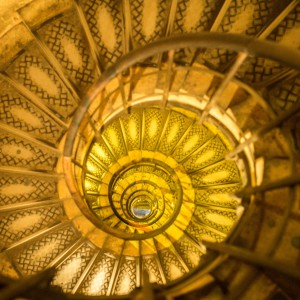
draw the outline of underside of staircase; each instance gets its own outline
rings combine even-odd
[[[53,0],[27,0],[6,2],[0,1],[0,299],[13,299],[19,295],[29,299],[88,299],[92,296],[115,299],[138,299],[144,297],[163,299],[256,299],[263,300],[296,299],[300,296],[300,155],[300,53],[300,1],[296,0]]]

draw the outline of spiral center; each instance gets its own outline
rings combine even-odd
[[[216,128],[198,124],[195,115],[184,109],[167,109],[163,111],[156,107],[132,108],[130,113],[113,118],[105,124],[98,137],[94,137],[87,148],[85,161],[84,184],[85,199],[89,210],[93,215],[93,221],[102,229],[122,239],[143,240],[159,236],[163,237],[164,232],[172,234],[184,231],[195,218],[194,214],[196,208],[199,216],[203,210],[209,211],[204,223],[211,224],[211,216],[225,214],[217,208],[224,203],[205,204],[202,200],[204,193],[208,194],[216,186],[218,193],[222,193],[230,185],[238,188],[240,180],[239,173],[235,162],[224,160],[228,144]],[[220,230],[217,234],[224,235],[230,228],[216,224]],[[223,218],[228,219],[228,214]]]
[[[132,203],[130,208],[131,212],[135,218],[140,219],[146,219],[151,214],[152,210],[152,201],[147,197],[137,197],[139,198],[135,198]]]

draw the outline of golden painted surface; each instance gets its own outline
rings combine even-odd
[[[164,110],[149,107],[134,110],[126,117],[114,120],[116,125],[109,124],[101,134],[103,140],[93,144],[86,160],[83,181],[77,165],[76,169],[77,183],[90,209],[98,218],[109,226],[132,235],[133,239],[127,240],[111,235],[99,228],[85,216],[72,198],[63,180],[48,180],[31,182],[26,175],[26,161],[18,170],[16,161],[31,159],[31,152],[23,146],[7,143],[0,148],[5,157],[10,155],[14,161],[9,165],[16,169],[16,179],[0,174],[7,182],[0,189],[0,196],[5,206],[1,214],[3,236],[17,234],[18,242],[24,243],[18,251],[32,244],[34,239],[24,242],[21,230],[35,234],[30,228],[42,229],[42,216],[37,214],[27,215],[6,213],[16,204],[22,213],[28,204],[37,206],[51,198],[63,199],[66,216],[58,220],[64,222],[68,218],[74,227],[95,252],[80,252],[78,245],[65,248],[73,231],[66,231],[62,240],[58,235],[48,240],[49,233],[43,231],[43,242],[35,244],[33,254],[29,251],[28,270],[39,259],[51,255],[51,263],[60,256],[56,262],[57,272],[54,283],[62,286],[63,290],[71,292],[84,270],[88,271],[79,292],[104,296],[111,281],[115,294],[129,293],[135,286],[137,280],[138,260],[149,273],[151,282],[164,283],[163,276],[172,281],[187,272],[179,262],[178,255],[190,269],[197,267],[204,251],[196,251],[195,247],[205,241],[221,242],[227,237],[237,221],[240,202],[230,195],[239,189],[241,182],[238,169],[234,162],[225,161],[224,157],[232,145],[225,135],[213,125],[205,123],[202,127],[194,124],[195,116],[182,109]],[[79,40],[73,30],[75,25],[55,46],[62,60],[57,59],[54,49],[39,48],[38,41],[46,42],[44,32],[39,30],[46,25],[52,28],[57,20],[67,21],[65,11],[69,9],[80,30],[93,28],[82,28],[73,9],[76,4],[107,3],[83,12],[98,17],[95,24],[100,39],[101,55],[107,52],[114,57],[120,57],[125,51],[119,42],[123,37],[122,23],[111,6],[112,1],[106,1],[38,0],[1,1],[1,49],[0,66],[5,68],[11,62],[11,78],[20,73],[19,65],[13,63],[19,53],[32,57],[30,64],[26,64],[28,79],[32,80],[32,88],[41,90],[37,97],[27,94],[32,106],[26,110],[20,106],[10,106],[10,112],[19,122],[35,128],[34,137],[57,146],[65,130],[57,131],[57,120],[67,124],[78,103],[72,100],[72,110],[65,110],[71,102],[63,94],[74,86],[73,96],[86,94],[78,82],[92,78],[88,73],[76,73],[79,81],[71,82],[73,78],[64,68],[67,63],[70,69],[87,69],[90,53],[82,51],[83,47],[93,48],[85,39]],[[202,66],[203,72],[190,71],[183,87],[181,77],[177,76],[171,90],[176,86],[192,94],[205,96],[215,77]],[[142,32],[148,38],[155,35],[161,19],[159,9],[165,1],[149,1],[144,2],[141,22]],[[180,26],[189,31],[196,31],[204,8],[204,1],[191,0],[187,3],[184,20]],[[230,25],[233,32],[245,31],[254,18],[254,5],[246,5],[239,17]],[[156,74],[150,74],[136,83],[134,99],[143,94],[151,94],[157,86]],[[25,274],[28,266],[24,265],[24,274],[15,272],[17,254],[10,256],[2,253],[0,273],[13,277]],[[297,47],[298,43],[299,27],[288,28],[281,39],[282,43]],[[226,89],[219,104],[225,108],[231,101],[239,85],[235,83]],[[240,126],[249,126],[249,103],[246,102],[247,118],[242,117],[241,106],[238,114],[234,112]],[[298,226],[290,226],[284,246],[291,247],[290,242]],[[284,176],[288,171],[278,172],[278,163],[274,164],[269,172],[277,176]],[[109,114],[122,105],[120,97],[107,109]],[[137,241],[133,238],[154,231],[158,234]],[[56,101],[40,102],[39,97],[45,97],[44,92]],[[52,168],[50,174],[41,173],[37,176],[52,175],[52,170],[61,175],[63,170]],[[280,253],[296,253],[295,249],[284,248]],[[276,65],[267,60],[264,64],[268,69]],[[34,66],[35,60],[43,60],[43,65]],[[191,235],[198,243],[188,241],[187,234]],[[118,87],[117,79],[107,90]],[[94,262],[89,259],[101,248]],[[87,130],[82,135],[88,139],[91,131]],[[134,5],[132,5],[132,18],[136,18]],[[24,82],[18,82],[21,87],[29,89]],[[271,151],[280,151],[276,143]],[[8,215],[12,223],[4,223]],[[146,210],[145,217],[141,217],[141,210]],[[32,110],[37,101],[40,108]],[[48,133],[38,134],[38,128]],[[121,222],[119,216],[131,224]],[[55,220],[49,227],[58,225]],[[155,71],[148,68],[144,73]],[[105,61],[114,59],[106,56]],[[120,52],[116,56],[111,51]],[[88,27],[94,22],[89,20]],[[265,147],[271,147],[266,141]],[[179,254],[174,251],[175,245]],[[58,195],[54,187],[58,187]],[[30,29],[37,35],[32,35]]]
[[[223,240],[234,225],[236,218],[235,209],[239,204],[233,200],[225,188],[223,193],[218,190],[214,193],[204,193],[206,184],[213,192],[221,184],[225,185],[234,183],[238,186],[240,182],[239,172],[234,162],[227,162],[224,157],[231,147],[230,143],[218,129],[212,125],[197,125],[196,118],[191,112],[180,109],[162,111],[156,107],[132,109],[129,114],[113,120],[105,126],[103,133],[103,141],[92,142],[86,154],[85,164],[88,171],[85,175],[84,186],[85,200],[91,211],[96,215],[100,222],[97,226],[105,225],[102,229],[121,238],[125,234],[129,240],[142,239],[142,250],[146,253],[155,253],[155,247],[162,249],[169,247],[169,240],[164,237],[165,231],[174,243],[179,240],[185,235],[185,231],[192,230],[196,217],[204,224],[199,233],[199,238],[211,241]],[[132,254],[137,252],[136,243],[127,243],[126,248],[126,254],[131,248]],[[230,209],[216,209],[214,206],[217,200],[219,207],[230,205]],[[150,244],[149,234],[156,241],[154,249]],[[113,228],[112,233],[108,228]]]

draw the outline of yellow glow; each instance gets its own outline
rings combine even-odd
[[[193,135],[193,136],[189,138],[189,139],[185,144],[183,148],[183,153],[186,153],[190,151],[195,147],[199,140],[199,135]]]
[[[89,180],[85,180],[85,188],[86,190],[90,190],[92,186],[92,184]]]
[[[188,256],[190,260],[190,262],[191,260],[196,267],[200,262],[200,257],[197,253],[190,251],[188,252]]]
[[[148,132],[150,137],[153,138],[156,134],[158,130],[158,124],[156,119],[152,119],[149,125]]]
[[[116,147],[120,146],[119,145],[119,140],[118,135],[115,129],[114,128],[110,128],[108,132],[107,133],[108,137],[109,135],[109,140],[112,145]]]
[[[95,144],[92,149],[92,153],[93,153],[98,157],[103,157],[103,158],[107,157],[107,156],[103,147],[98,144]]]
[[[205,162],[206,161],[207,161],[214,157],[215,153],[215,151],[213,150],[209,150],[206,152],[201,154],[197,160],[196,160],[195,164],[198,165],[199,165]]]
[[[233,225],[234,222],[235,221],[223,215],[216,213],[208,213],[206,216],[207,219],[211,221],[220,225],[231,226]]]
[[[137,125],[134,119],[130,119],[129,124],[128,122],[129,134],[132,140],[136,140],[138,138],[138,134]]]
[[[92,173],[96,173],[97,169],[94,164],[90,163],[92,162],[88,160],[86,165],[89,172],[90,171]]]
[[[226,179],[229,175],[229,172],[226,170],[222,170],[224,171],[219,171],[212,174],[209,174],[203,177],[203,182],[208,183],[213,183],[222,180]]]
[[[203,240],[210,242],[217,242],[217,241],[214,237],[209,235],[210,234],[202,234],[201,237]]]
[[[102,177],[102,175],[103,175],[105,171],[93,162],[92,160],[88,159],[88,160],[86,164],[87,170],[92,174],[97,177]]]
[[[177,123],[175,123],[172,127],[167,137],[167,143],[170,144],[175,138],[178,133],[179,129],[179,124]]]
[[[88,178],[85,178],[85,182],[84,180],[85,185],[85,189],[88,191],[96,191],[98,188],[99,184],[92,180]]]
[[[227,201],[225,202],[229,201],[229,202],[233,201],[233,200],[229,194],[226,194],[219,193],[215,194],[211,194],[208,196],[210,200],[211,199],[213,201]]]
[[[215,195],[203,190],[195,189],[195,184],[213,186],[221,180],[225,185],[237,169],[231,167],[231,163],[223,161],[193,175],[189,174],[186,164],[193,165],[197,167],[211,161],[219,153],[219,149],[226,151],[227,145],[220,137],[218,130],[195,124],[191,132],[177,144],[173,152],[176,159],[171,155],[167,155],[158,150],[152,151],[144,149],[145,141],[152,143],[155,140],[165,138],[164,143],[169,146],[182,135],[182,125],[194,120],[183,119],[191,116],[168,119],[165,124],[161,123],[160,119],[164,120],[163,115],[156,117],[162,113],[158,108],[156,114],[147,114],[148,108],[133,111],[134,115],[128,115],[121,120],[125,126],[121,131],[115,121],[107,126],[103,134],[106,140],[104,144],[99,143],[92,146],[93,155],[103,162],[107,158],[111,162],[107,172],[92,160],[86,164],[87,169],[96,176],[102,170],[104,174],[100,183],[87,175],[85,180],[86,190],[92,192],[100,192],[101,196],[96,196],[97,201],[95,203],[95,193],[90,193],[90,209],[94,209],[93,202],[99,206],[93,211],[101,219],[110,217],[107,224],[115,226],[115,229],[123,233],[135,235],[141,235],[158,230],[155,240],[155,246],[143,242],[141,251],[136,245],[126,246],[123,251],[129,256],[153,254],[171,247],[172,243],[180,240],[192,221],[196,207],[194,202],[197,195],[197,204],[201,205],[203,224],[194,224],[202,228],[196,238],[214,242],[219,241],[227,236],[223,231],[227,231],[235,224],[235,203],[228,194],[224,194],[216,190]],[[113,150],[123,145],[123,140],[126,143],[138,141],[135,145],[140,145],[139,149],[132,150],[115,159],[110,154],[109,149]],[[129,292],[130,278],[122,275],[122,283],[120,280],[116,293],[125,294]],[[169,264],[169,275],[171,280],[182,276],[184,271],[175,264]],[[200,256],[192,251],[189,255],[195,266],[199,264]],[[181,198],[175,220],[172,224],[168,223],[172,218],[176,208],[179,194]],[[224,207],[214,208],[206,206],[215,200],[219,207],[224,200]],[[159,231],[165,224],[169,225],[164,233]],[[202,139],[209,142],[200,150]],[[182,193],[175,193],[177,186],[181,189]],[[165,136],[163,128],[167,126],[169,128]],[[193,180],[194,176],[199,176],[199,180]],[[182,158],[189,158],[182,164]],[[139,124],[139,120],[144,120],[143,124]],[[191,152],[198,149],[203,152]],[[112,197],[112,205],[109,197],[110,193]],[[111,249],[115,249],[115,245],[111,245]],[[150,118],[144,118],[146,114]],[[143,131],[146,135],[140,135]],[[118,215],[114,216],[114,210]],[[158,135],[163,133],[164,137]],[[123,139],[123,134],[127,134]],[[105,197],[102,202],[101,197]],[[228,217],[225,212],[229,212]],[[123,222],[124,218],[128,222]]]

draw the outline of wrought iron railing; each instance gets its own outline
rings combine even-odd
[[[300,55],[298,51],[271,43],[235,35],[215,34],[202,33],[175,37],[162,40],[135,51],[122,58],[113,66],[104,72],[100,80],[92,87],[78,107],[68,132],[64,152],[64,172],[70,191],[83,212],[97,225],[102,226],[86,205],[83,198],[82,177],[86,169],[84,161],[89,145],[93,139],[97,139],[111,119],[125,112],[130,113],[134,108],[154,105],[162,110],[177,107],[186,109],[197,115],[199,124],[207,121],[217,126],[219,130],[229,137],[233,149],[227,154],[227,158],[238,163],[245,187],[234,196],[244,199],[242,203],[246,211],[224,243],[204,243],[209,252],[204,262],[180,281],[175,281],[166,288],[150,290],[146,274],[141,292],[153,297],[153,293],[162,297],[181,295],[183,291],[201,288],[201,278],[206,274],[212,274],[229,256],[249,264],[253,267],[245,277],[244,283],[228,294],[228,299],[238,299],[248,284],[253,281],[259,269],[279,273],[300,282],[300,274],[296,268],[277,261],[273,256],[285,232],[296,197],[295,191],[300,182],[300,177],[296,169],[296,159],[291,138],[288,134],[286,123],[300,111],[300,102],[296,103],[292,108],[277,115],[269,108],[269,103],[245,83],[239,71],[243,64],[247,64],[247,58],[254,56],[266,58],[281,63],[288,70],[300,70]],[[288,187],[288,198],[283,208],[283,214],[271,243],[267,245],[264,253],[254,251],[257,238],[257,233],[252,240],[244,245],[241,241],[241,235],[249,224],[256,206],[263,206],[265,202],[265,194],[269,191]],[[276,128],[284,131],[289,148],[288,156],[290,167],[290,175],[285,178],[268,182],[260,177],[264,168],[257,164],[253,147],[255,143],[263,141],[265,135]],[[235,116],[229,111],[233,98],[224,96],[230,84],[255,98],[265,109],[265,114],[269,117],[264,124],[255,126],[248,133],[236,124]],[[54,275],[51,269],[35,277],[18,282],[3,281],[4,288],[0,294],[0,299],[8,299],[19,296],[37,298],[50,291],[40,283],[46,282]],[[229,50],[236,53],[235,59],[228,71],[223,74],[211,70],[205,65],[204,52],[213,48]],[[200,91],[196,89],[187,90],[187,84],[193,73],[199,76],[208,76],[211,80],[207,89]],[[59,299],[86,299],[88,296],[72,295],[64,295],[54,290],[50,293]],[[126,299],[138,297],[137,291],[129,296],[112,297]],[[194,281],[198,283],[197,287],[193,286]],[[142,82],[142,90],[138,90]],[[290,128],[294,125],[289,121]]]
[[[247,57],[252,56],[263,57],[278,62],[290,69],[300,69],[300,56],[298,50],[276,45],[272,43],[234,35],[214,34],[202,33],[175,37],[162,40],[135,51],[122,58],[113,66],[104,72],[101,78],[87,94],[77,109],[68,133],[64,151],[64,158],[65,176],[72,194],[88,217],[93,218],[83,203],[80,191],[81,178],[83,169],[82,158],[86,150],[86,144],[83,132],[87,132],[97,138],[104,125],[111,117],[119,114],[124,111],[130,112],[131,108],[146,105],[155,105],[163,109],[174,106],[187,108],[199,114],[199,124],[208,119],[216,123],[228,134],[233,135],[234,149],[227,155],[227,159],[242,160],[246,167],[247,186],[236,195],[244,198],[243,202],[247,207],[243,217],[226,243],[205,243],[206,247],[214,252],[220,253],[219,259],[220,263],[228,255],[252,265],[267,269],[271,269],[296,279],[300,279],[298,271],[283,264],[278,264],[275,259],[271,258],[277,246],[285,231],[295,197],[295,186],[300,183],[300,176],[296,174],[294,155],[290,143],[290,162],[292,169],[290,176],[285,179],[267,183],[263,181],[257,182],[253,173],[257,172],[253,163],[253,144],[259,140],[263,139],[265,134],[277,128],[282,128],[285,122],[300,111],[300,103],[296,103],[291,109],[277,116],[269,109],[270,120],[254,129],[249,138],[235,125],[232,117],[225,111],[230,105],[230,100],[225,103],[221,100],[225,90],[233,81],[241,89],[255,96],[255,92],[236,77],[242,64],[247,64]],[[234,244],[240,233],[250,220],[253,211],[251,207],[252,203],[264,202],[263,196],[266,191],[283,187],[290,187],[290,195],[285,207],[284,215],[272,244],[268,246],[268,252],[262,255]],[[203,52],[212,48],[224,49],[236,52],[236,58],[228,72],[221,74],[209,70],[201,65]],[[183,89],[191,72],[213,74],[217,83],[209,93],[197,94],[188,93]],[[144,80],[148,80],[149,90],[142,93],[140,97],[132,98],[132,91],[138,92],[138,84]],[[180,286],[190,284],[194,279],[215,268],[214,264],[209,267],[193,273],[193,277],[184,281]],[[177,74],[181,71],[185,73],[178,86],[174,87]],[[179,54],[184,51],[191,54],[185,57],[186,61],[179,60]],[[260,98],[266,108],[270,106],[264,99]],[[142,73],[147,69],[147,74]],[[174,291],[179,289],[174,286]],[[163,76],[163,80],[158,77]]]

